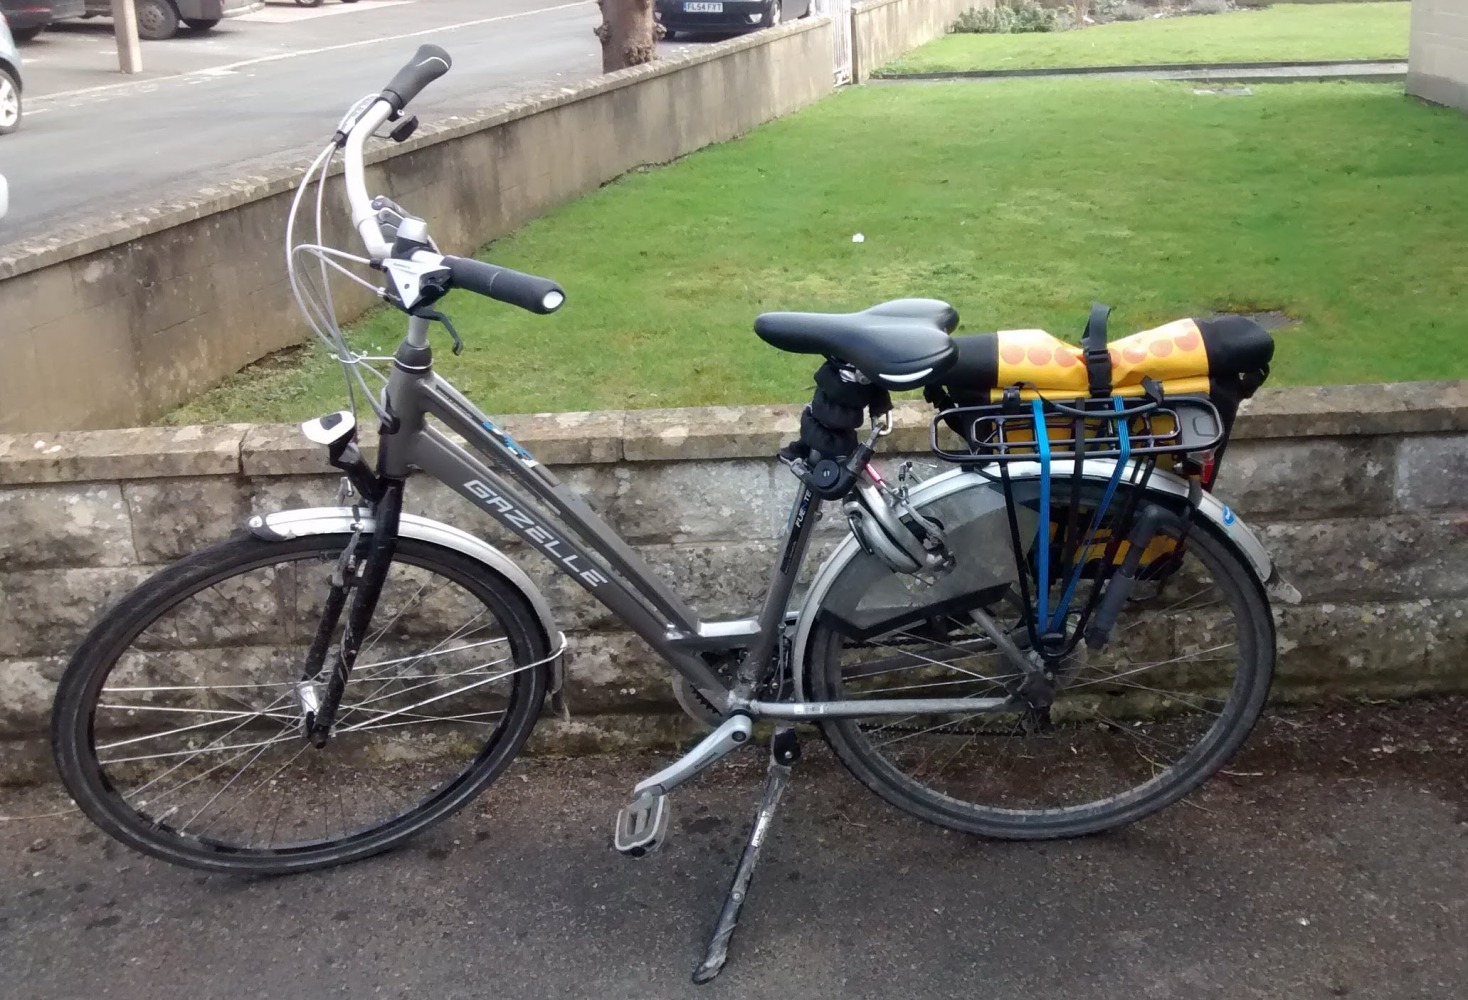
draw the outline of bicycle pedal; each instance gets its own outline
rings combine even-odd
[[[656,849],[664,840],[668,827],[670,810],[667,795],[658,793],[646,792],[628,801],[618,813],[614,835],[614,846],[618,852],[631,857],[641,857]]]

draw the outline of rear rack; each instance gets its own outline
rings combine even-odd
[[[1097,459],[1126,460],[1130,458],[1207,451],[1222,442],[1225,428],[1217,407],[1205,396],[1188,396],[1165,400],[1114,397],[1063,402],[1040,399],[954,407],[940,411],[933,419],[930,436],[931,451],[945,460],[964,464],[1034,460],[1042,456],[1054,461]],[[960,453],[942,447],[939,428],[944,425],[958,432],[968,449]]]

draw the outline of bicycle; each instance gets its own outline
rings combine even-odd
[[[169,862],[218,873],[283,875],[381,853],[458,810],[499,776],[525,743],[546,702],[563,713],[563,637],[544,598],[510,557],[460,528],[401,512],[410,477],[433,477],[503,524],[599,600],[672,666],[679,702],[712,730],[679,760],[635,785],[614,826],[613,846],[634,857],[657,847],[668,830],[668,794],[753,739],[757,720],[774,722],[766,789],[696,980],[705,983],[721,968],[766,835],[801,748],[796,723],[815,723],[843,765],[870,790],[917,818],[988,838],[1037,839],[1089,835],[1136,821],[1182,798],[1220,768],[1243,744],[1266,702],[1276,652],[1269,598],[1296,599],[1255,537],[1210,491],[1237,404],[1266,377],[1272,341],[1258,328],[1204,320],[1107,344],[1105,308],[1094,310],[1079,351],[1040,333],[955,335],[958,313],[938,300],[904,299],[850,315],[771,313],[756,320],[756,332],[775,348],[823,357],[798,438],[779,455],[799,483],[762,608],[740,620],[702,621],[591,508],[433,369],[430,323],[463,341],[436,303],[454,289],[547,315],[566,297],[555,281],[437,251],[425,222],[365,188],[364,143],[386,125],[400,142],[417,126],[404,107],[451,64],[445,51],[425,45],[383,91],[353,106],[298,188],[285,240],[291,285],[314,331],[343,365],[351,408],[302,425],[344,475],[337,505],[255,515],[237,535],[184,557],[108,609],[72,657],[57,691],[51,739],[59,772],[84,814],[120,842]],[[919,482],[906,464],[891,483],[871,463],[890,427],[891,390],[922,389],[934,406],[931,448],[954,467]],[[407,331],[390,359],[353,352],[335,321],[329,278],[335,272],[365,284],[407,316]],[[368,256],[330,249],[321,240],[326,175],[340,149],[351,216]],[[839,504],[850,530],[796,603],[791,596],[825,503]],[[370,465],[359,450],[358,391],[378,419],[378,458]],[[317,242],[296,244],[295,224],[314,180]],[[383,271],[384,288],[358,277],[349,264]]]

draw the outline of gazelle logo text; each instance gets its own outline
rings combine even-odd
[[[533,516],[527,513],[502,497],[477,479],[465,482],[465,488],[481,501],[484,506],[502,514],[505,521],[537,545],[568,572],[589,586],[596,586],[609,582],[605,576],[595,569],[583,567],[581,558],[576,554],[561,551],[563,541],[536,522]]]

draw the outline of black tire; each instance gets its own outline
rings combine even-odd
[[[180,28],[180,20],[177,10],[169,0],[137,0],[135,5],[139,37],[144,40],[167,40],[176,36]]]
[[[906,773],[874,746],[862,720],[833,720],[823,723],[823,732],[837,756],[859,781],[890,803],[916,817],[948,828],[995,839],[1038,840],[1084,836],[1127,825],[1170,805],[1198,787],[1239,751],[1262,711],[1272,678],[1275,647],[1272,617],[1258,581],[1238,553],[1206,524],[1195,524],[1186,547],[1209,569],[1238,621],[1238,668],[1222,709],[1202,740],[1164,770],[1151,766],[1152,777],[1123,792],[1073,806],[1017,808],[978,804],[948,790],[936,789]],[[1052,795],[1068,787],[1063,772],[1059,780],[1035,781],[1034,771],[1042,768],[1047,753],[1061,768],[1105,737],[1113,737],[1123,754],[1129,746],[1136,756],[1158,755],[1145,728],[1128,732],[1097,710],[1089,736],[1082,735],[1085,722],[1076,722],[1068,756],[1061,748],[1065,737],[1057,735],[1052,745],[1037,744],[1047,736],[978,729],[959,750],[983,738],[976,749],[986,752],[1018,750],[1003,771],[993,755],[954,780],[968,788],[985,784],[987,795],[1029,797],[1042,787]],[[816,623],[807,666],[811,695],[819,700],[853,696],[842,680],[841,651],[845,640],[826,624]],[[1147,770],[1133,761],[1122,765],[1099,751],[1091,760],[1133,775]],[[869,721],[873,733],[898,727],[896,722]],[[930,783],[939,782],[953,758],[944,757]],[[1145,723],[1166,737],[1167,720]],[[964,697],[962,690],[951,686],[942,694]],[[905,735],[886,738],[877,747],[911,737]],[[917,747],[910,745],[898,753],[914,755]],[[915,768],[920,774],[935,752]],[[927,717],[909,727],[927,726]],[[1089,692],[1076,698],[1102,697]],[[848,666],[847,675],[862,673]]]
[[[19,83],[6,69],[0,69],[0,135],[10,134],[16,131],[21,125],[24,115],[23,103]]]
[[[547,635],[521,591],[490,569],[458,553],[415,540],[400,539],[390,574],[401,570],[410,589],[424,574],[436,574],[478,603],[455,605],[449,600],[459,592],[430,591],[413,615],[406,614],[427,584],[393,614],[386,593],[372,627],[391,615],[382,629],[381,665],[408,664],[349,683],[331,742],[318,751],[305,743],[290,693],[295,685],[260,667],[283,666],[293,680],[300,678],[297,652],[309,643],[309,632],[290,628],[289,610],[300,612],[299,624],[313,630],[324,589],[302,582],[302,566],[323,581],[348,542],[347,535],[323,535],[276,543],[242,535],[198,551],[156,575],[127,596],[96,625],[74,655],[59,684],[52,719],[52,750],[62,779],[81,810],[104,831],[134,849],[175,864],[213,872],[254,875],[302,872],[365,858],[391,848],[462,808],[504,771],[531,733],[546,691],[546,669],[538,664],[549,655]],[[199,748],[217,729],[182,737],[189,756],[163,773],[164,777],[208,752],[227,754],[244,744],[260,748],[205,805],[207,809],[270,747],[293,755],[274,773],[267,771],[280,756],[272,756],[237,789],[241,800],[266,791],[229,825],[240,826],[278,802],[267,838],[274,838],[287,803],[293,817],[302,803],[322,814],[320,837],[312,821],[309,841],[256,847],[254,840],[224,842],[220,833],[203,834],[220,821],[216,818],[195,833],[179,833],[195,821],[181,819],[193,803],[177,797],[179,789],[243,757],[244,751],[190,779],[186,769],[173,779],[178,788],[162,787],[159,776],[137,786],[158,764],[100,763],[97,744],[118,733],[127,738],[102,744],[102,749],[142,742],[112,720],[128,724],[148,707],[157,712],[204,712],[205,725],[195,727],[186,716],[184,730],[231,724],[236,717],[250,716]],[[418,724],[393,711],[365,708],[417,688],[409,719],[426,718],[423,707],[444,681],[473,671],[435,675],[424,659],[499,644],[507,656],[477,666],[505,690],[502,709],[478,712],[474,723],[464,714]],[[462,626],[427,650],[397,657],[395,644],[415,627],[439,627],[435,615],[483,606],[500,637],[469,643],[465,640],[489,627],[482,624],[466,633]],[[403,797],[407,810],[356,831],[348,828],[346,808],[392,801],[404,775],[415,780],[426,774],[432,791],[424,798]],[[210,656],[220,671],[252,682],[206,688],[156,686],[155,673],[172,678],[169,657],[193,676],[211,679]],[[123,677],[137,676],[149,687],[108,689],[109,703],[99,704],[107,678],[120,663]],[[238,708],[250,698],[237,689],[282,689],[269,704]],[[212,613],[240,611],[244,632],[219,625]],[[349,787],[340,775],[371,768],[372,781]],[[460,694],[475,687],[477,700],[491,693],[477,680],[456,682]],[[202,626],[185,612],[194,597],[208,617]],[[167,692],[183,692],[189,708],[172,708]],[[283,718],[288,722],[260,743],[257,734]],[[395,739],[403,724],[417,727],[412,741]],[[213,785],[201,785],[186,793],[195,800],[207,795]],[[416,759],[396,750],[384,757],[381,745],[408,747]],[[361,721],[352,728],[341,724],[353,710]],[[450,776],[434,787],[432,772],[440,770]],[[172,646],[149,645],[158,636],[172,638]],[[330,834],[338,810],[341,836]],[[175,743],[153,744],[154,749],[171,750]],[[265,584],[251,589],[252,572]],[[210,646],[223,636],[228,650]],[[234,737],[250,721],[260,725]],[[108,713],[104,725],[97,724],[98,711]],[[294,836],[289,818],[283,836]],[[353,683],[360,683],[352,710]],[[118,778],[133,786],[119,791]],[[196,770],[218,759],[206,757]],[[150,807],[162,815],[143,814]]]
[[[220,18],[183,18],[183,23],[192,30],[199,32],[206,32],[216,27],[220,22]]]
[[[46,25],[41,25],[22,29],[11,28],[11,33],[14,41],[18,43],[28,43],[35,40],[45,29]]]

